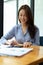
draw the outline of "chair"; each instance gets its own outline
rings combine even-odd
[[[40,46],[43,46],[43,37],[40,37]],[[42,62],[38,65],[43,65],[43,62]]]
[[[43,37],[40,37],[40,46],[43,46]]]

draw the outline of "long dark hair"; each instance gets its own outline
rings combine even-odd
[[[34,24],[34,20],[32,14],[30,7],[27,5],[22,5],[19,10],[18,12],[18,16],[19,16],[19,12],[23,9],[24,9],[28,20],[27,21],[26,23],[28,27],[28,31],[32,39],[33,38],[34,38],[36,32],[36,28]]]

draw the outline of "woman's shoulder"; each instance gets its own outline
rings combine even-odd
[[[36,26],[35,25],[36,33],[38,31],[39,33],[39,28]]]
[[[14,29],[18,29],[22,26],[20,24],[16,24],[13,28]]]

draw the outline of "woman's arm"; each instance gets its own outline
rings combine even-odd
[[[0,40],[0,44],[5,44],[3,43],[9,42],[7,41],[15,36],[15,32],[17,31],[17,27],[13,27],[8,33],[5,34],[7,35],[2,36]]]

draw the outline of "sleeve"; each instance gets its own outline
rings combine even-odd
[[[7,40],[13,38],[14,37],[17,30],[16,31],[16,27],[14,27],[7,33],[5,34],[7,35],[2,36],[0,40],[0,44],[4,44]]]
[[[34,40],[34,44],[36,45],[40,45],[40,40],[39,33],[39,29],[37,29]]]

